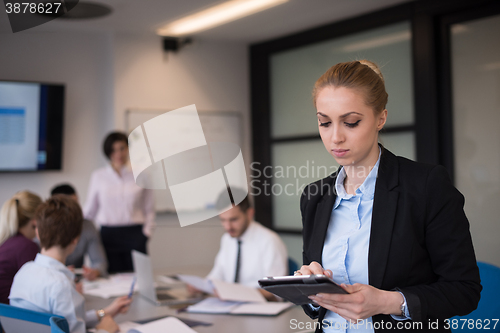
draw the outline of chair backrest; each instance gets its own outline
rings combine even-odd
[[[56,316],[52,314],[34,311],[16,307],[9,305],[0,303],[0,323],[5,333],[24,333],[28,332],[47,333],[51,333],[50,318],[55,316],[65,321],[67,320],[60,316]],[[65,333],[69,333],[69,329],[66,321],[66,330]]]
[[[481,297],[480,301],[476,310],[465,316],[456,316],[450,319],[451,328],[453,332],[485,332],[486,328],[488,333],[500,332],[500,323],[498,320],[500,317],[500,303],[499,299],[500,295],[500,268],[496,266],[482,262],[478,262],[482,286]]]
[[[294,275],[294,273],[297,269],[298,271],[298,265],[296,261],[289,257],[288,259],[288,263],[289,275]]]
[[[51,333],[69,333],[69,328],[66,319],[54,316],[50,318],[50,321]]]

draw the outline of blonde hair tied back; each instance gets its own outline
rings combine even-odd
[[[17,234],[18,230],[26,225],[30,220],[34,218],[36,209],[42,202],[41,198],[37,195],[28,191],[20,191],[4,203],[0,212],[0,244],[2,244],[9,238]]]
[[[358,90],[364,95],[365,103],[372,108],[377,113],[382,112],[385,108],[388,101],[388,95],[385,89],[385,82],[379,67],[375,63],[368,60],[355,61],[339,63],[328,69],[315,83],[313,91],[313,103],[316,108],[316,100],[319,93],[322,89],[328,86],[349,88]]]
[[[375,72],[380,78],[385,85],[385,81],[380,69],[378,65],[375,63],[371,61],[364,59],[366,60],[359,60],[360,63],[366,66],[367,66]]]

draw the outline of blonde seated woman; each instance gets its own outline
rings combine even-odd
[[[3,204],[0,214],[0,303],[10,304],[8,298],[13,280],[16,273],[26,262],[34,260],[39,250],[38,245],[31,240],[36,237],[36,222],[34,218],[35,211],[42,202],[40,197],[28,191],[22,191],[17,193]]]

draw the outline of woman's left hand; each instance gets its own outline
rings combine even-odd
[[[316,295],[308,296],[317,304],[329,310],[338,314],[347,320],[354,322],[360,319],[365,319],[377,314],[389,314],[400,315],[400,307],[403,302],[403,296],[398,292],[394,292],[381,290],[369,285],[356,283],[352,285],[343,284],[340,286],[350,294],[329,294],[321,293]]]

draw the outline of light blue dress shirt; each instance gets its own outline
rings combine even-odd
[[[93,327],[99,322],[95,309],[85,312],[84,305],[84,298],[76,291],[74,281],[74,274],[62,263],[48,256],[39,253],[34,260],[23,265],[14,278],[9,298],[11,305],[35,311],[55,314],[65,317],[72,333],[86,333],[86,327]],[[105,330],[99,329],[96,333],[107,333]]]
[[[330,269],[333,273],[332,279],[339,284],[352,284],[357,283],[368,284],[368,256],[375,186],[379,167],[381,151],[379,153],[379,158],[361,186],[356,190],[355,195],[348,194],[343,184],[346,177],[345,168],[341,169],[336,180],[335,187],[337,194],[326,235],[322,256],[322,264],[325,269]],[[372,318],[368,318],[356,325],[351,323],[332,311],[327,311],[323,323],[323,332],[374,332]],[[393,316],[394,319],[400,320],[407,319],[406,317]]]

